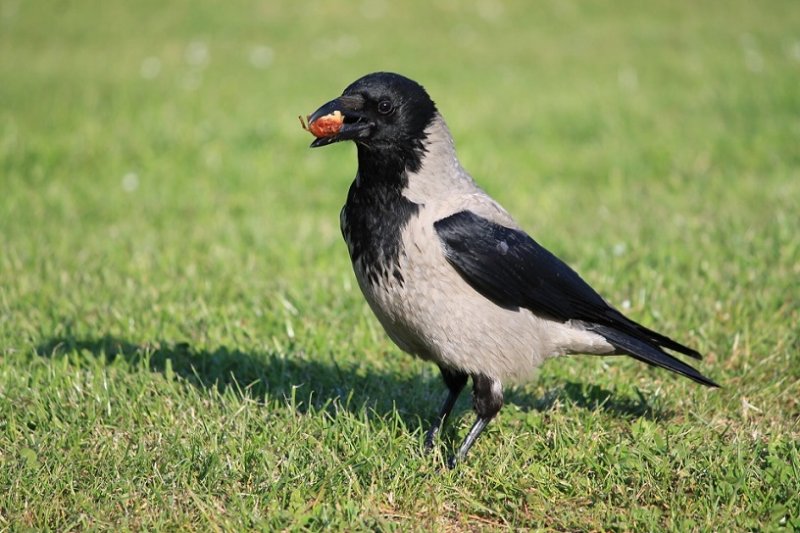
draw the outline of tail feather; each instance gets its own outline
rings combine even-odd
[[[617,310],[613,308],[613,319],[612,324],[626,330],[628,334],[638,337],[644,336],[657,345],[683,354],[699,360],[702,358],[699,352],[680,343],[668,337],[629,319]]]
[[[600,325],[593,325],[590,329],[606,338],[607,341],[618,349],[636,359],[651,365],[667,369],[689,378],[700,384],[712,387],[720,387],[716,383],[703,375],[695,369],[664,351],[660,346],[635,337],[630,334],[608,326]],[[652,340],[652,336],[648,335],[648,340]],[[667,347],[671,347],[668,343],[663,344]]]

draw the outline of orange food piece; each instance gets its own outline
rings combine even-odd
[[[342,128],[344,117],[341,112],[337,110],[330,114],[321,117],[309,123],[306,128],[301,116],[300,119],[303,128],[310,132],[317,138],[330,137],[336,135],[340,130]]]

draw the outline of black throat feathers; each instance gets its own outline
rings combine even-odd
[[[392,150],[377,150],[358,145],[358,175],[351,185],[341,218],[341,228],[349,249],[354,268],[362,273],[371,285],[381,285],[392,277],[402,286],[404,279],[400,267],[400,258],[403,253],[402,232],[409,220],[418,213],[420,206],[401,194],[408,184],[408,173],[419,171],[425,151],[422,142],[403,150],[396,147]]]

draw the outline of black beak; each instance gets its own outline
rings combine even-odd
[[[363,113],[364,101],[360,96],[342,96],[325,104],[307,117],[309,127],[318,119],[338,111],[343,115],[343,123],[341,128],[335,135],[316,138],[309,147],[315,148],[346,140],[356,140],[368,137],[375,124]]]

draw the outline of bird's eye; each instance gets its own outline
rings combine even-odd
[[[380,114],[387,115],[393,111],[393,107],[392,103],[388,100],[381,100],[378,105],[378,111]]]

